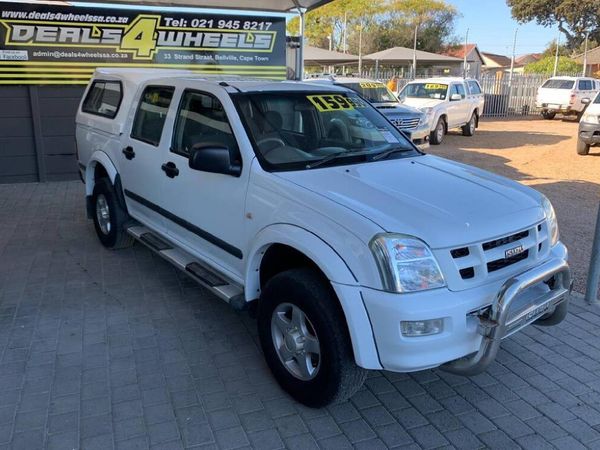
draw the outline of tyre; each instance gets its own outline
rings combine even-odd
[[[316,408],[348,399],[361,387],[366,377],[367,371],[356,365],[345,319],[336,297],[329,283],[311,269],[301,268],[281,272],[269,280],[263,290],[258,304],[258,330],[262,349],[267,363],[281,387],[300,403]]]
[[[444,139],[446,132],[446,124],[444,119],[440,117],[438,121],[434,130],[430,134],[430,144],[437,145],[441,144]]]
[[[591,146],[587,144],[579,138],[578,137],[577,144],[577,154],[582,155],[588,155],[590,147]]]
[[[477,123],[477,117],[475,113],[474,112],[471,116],[470,120],[462,127],[462,132],[463,136],[472,136],[474,135]]]
[[[556,115],[556,113],[555,112],[547,111],[542,111],[542,117],[547,120],[553,120]]]
[[[131,246],[135,240],[126,232],[125,225],[130,219],[129,215],[118,203],[113,186],[108,178],[102,178],[96,181],[93,192],[92,198],[93,212],[93,220],[96,232],[100,241],[105,247],[114,249],[125,248]]]

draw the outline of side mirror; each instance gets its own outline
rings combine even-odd
[[[454,93],[456,94],[452,94],[450,98],[450,101],[458,101],[462,100],[462,96],[460,94]]]
[[[242,169],[240,165],[232,162],[229,148],[221,144],[215,143],[202,143],[193,146],[189,157],[189,167],[192,169],[205,172],[224,174],[239,177]]]
[[[591,99],[586,97],[581,99],[581,103],[585,105],[589,105],[591,103]]]

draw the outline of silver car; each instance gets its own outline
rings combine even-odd
[[[307,81],[344,86],[357,92],[383,113],[388,119],[393,124],[401,131],[408,135],[415,145],[421,149],[428,148],[430,131],[425,114],[416,108],[402,104],[394,94],[388,89],[386,85],[380,82],[363,78],[347,77],[335,77],[331,76],[327,78],[318,78],[306,80]]]

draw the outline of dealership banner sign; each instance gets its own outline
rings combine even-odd
[[[286,77],[285,17],[264,17],[228,14],[164,12],[124,9],[91,8],[44,4],[0,3],[0,84],[86,84],[96,67],[143,67],[188,69],[196,73],[242,75],[246,76],[282,79]]]

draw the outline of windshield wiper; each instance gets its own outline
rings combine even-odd
[[[376,161],[382,159],[384,159],[397,152],[403,153],[412,151],[412,148],[396,147],[392,148],[392,149],[379,153],[374,156],[373,155],[372,161]]]
[[[342,157],[351,156],[363,155],[367,154],[363,151],[347,152],[349,151],[341,151],[329,155],[323,158],[312,163],[306,165],[306,169],[312,169]]]

